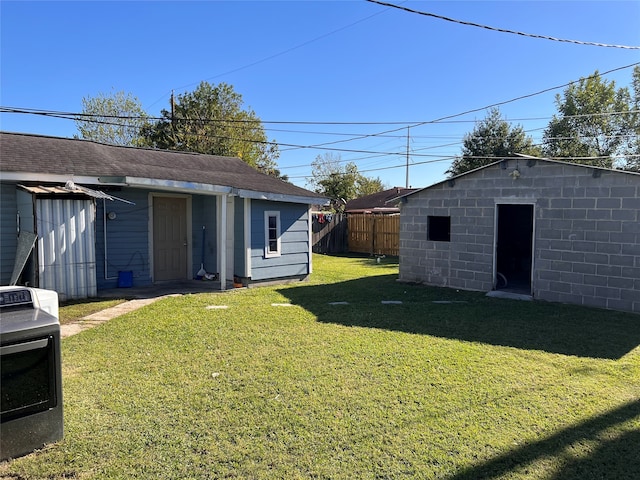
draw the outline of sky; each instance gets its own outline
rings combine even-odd
[[[200,82],[229,83],[262,121],[268,138],[280,144],[279,169],[295,184],[307,188],[313,160],[326,154],[355,164],[363,175],[380,178],[387,187],[425,187],[443,180],[454,156],[460,155],[463,138],[486,116],[490,107],[498,104],[504,120],[523,128],[537,143],[556,109],[555,96],[564,92],[566,85],[599,71],[605,81],[614,81],[617,87],[630,86],[633,67],[621,68],[640,62],[640,49],[614,48],[594,44],[640,47],[640,1],[420,1],[384,0],[415,12],[361,0],[325,1],[126,1],[19,2],[0,0],[0,107],[80,113],[83,98],[123,91],[136,97],[149,115],[156,117],[169,106],[171,91],[178,95],[194,91]],[[0,113],[0,130],[73,138],[78,131],[74,121],[26,114]],[[466,22],[527,34],[507,33],[459,23]]]

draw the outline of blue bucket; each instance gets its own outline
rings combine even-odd
[[[133,272],[131,271],[119,271],[118,274],[118,287],[121,288],[129,288],[133,286]]]

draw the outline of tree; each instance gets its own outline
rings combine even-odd
[[[380,191],[384,190],[384,183],[378,178],[367,177],[359,173],[357,166],[353,163],[342,164],[340,155],[329,153],[318,155],[312,163],[312,176],[307,179],[307,183],[314,191],[332,199],[332,207],[337,211],[343,210],[345,203],[349,200]]]
[[[535,156],[540,154],[540,150],[534,146],[531,137],[527,137],[521,126],[512,127],[508,122],[503,119],[498,108],[492,108],[484,119],[476,124],[473,131],[464,135],[462,154],[453,161],[449,169],[445,172],[452,177],[497,161],[501,158],[512,156],[516,153],[526,154]]]
[[[363,175],[360,175],[357,182],[357,197],[360,197],[369,195],[385,190],[385,186],[382,180],[378,177],[375,178],[371,177],[367,177]]]
[[[75,122],[80,134],[74,137],[115,145],[128,146],[139,146],[143,144],[140,134],[141,129],[147,122],[148,117],[137,97],[123,91],[117,91],[110,94],[98,93],[97,97],[83,97],[82,101],[83,107],[83,116]]]
[[[565,159],[573,162],[609,168],[614,167],[614,158],[623,152],[629,144],[628,133],[631,126],[630,110],[631,98],[627,88],[616,89],[615,81],[602,80],[597,70],[594,74],[568,86],[561,97],[558,93],[555,100],[559,115],[553,117],[543,135],[544,153],[547,157]]]
[[[147,145],[156,148],[194,152],[216,155],[237,157],[263,172],[275,176],[281,176],[276,163],[280,151],[273,141],[268,141],[262,123],[253,110],[244,108],[241,95],[235,92],[232,86],[222,83],[215,86],[202,81],[195,91],[176,96],[173,112],[162,109],[162,118],[155,123],[144,128],[142,132]]]
[[[632,77],[632,86],[633,96],[630,105],[631,113],[627,116],[628,120],[628,140],[625,152],[626,160],[623,169],[631,171],[640,172],[640,66],[635,66]]]

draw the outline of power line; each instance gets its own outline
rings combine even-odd
[[[499,104],[494,104],[489,106],[472,110],[435,120],[417,122],[413,121],[381,121],[371,122],[349,121],[338,122],[332,121],[306,121],[227,119],[205,118],[175,118],[176,122],[184,122],[243,124],[275,124],[298,125],[328,125],[332,126],[339,125],[351,126],[368,125],[374,126],[381,125],[402,125],[397,131],[428,124],[475,124],[480,120],[444,120],[446,119],[488,109]],[[83,121],[91,123],[103,123],[124,126],[128,126],[129,124],[106,122],[98,119],[130,120],[135,121],[168,121],[167,117],[136,116],[96,114],[35,109],[27,107],[20,107],[0,106],[0,113],[31,114],[71,120]],[[382,133],[371,134],[336,132],[324,132],[301,130],[289,130],[269,128],[265,128],[266,131],[327,135],[366,137],[372,136],[394,138],[405,138],[407,135],[386,135]],[[624,115],[640,113],[640,109],[625,111],[604,112],[584,114],[564,115],[561,118],[573,118]],[[550,120],[553,116],[537,117],[508,118],[504,121],[512,122]],[[412,138],[449,138],[451,137],[435,136],[412,135]],[[561,88],[568,85],[557,86],[543,91],[543,93],[554,89]],[[513,99],[501,103],[513,102]]]
[[[323,150],[347,153],[359,153],[371,155],[390,156],[406,156],[406,150],[400,151],[377,151],[361,149],[355,149],[337,148],[326,146],[342,141],[328,142],[326,144],[314,145],[306,145],[286,143],[272,141],[249,139],[238,137],[231,137],[223,135],[207,134],[195,134],[191,133],[190,135],[205,138],[214,138],[278,146],[290,147],[290,149],[304,149]],[[50,111],[34,109],[20,109],[12,107],[4,107],[0,106],[0,113],[19,113],[41,115],[70,120],[77,120],[77,117],[86,118],[82,121],[101,124],[121,126],[130,126],[127,124],[105,121],[96,119],[95,117],[119,119],[135,119],[139,120],[143,117],[97,115],[63,112]],[[611,112],[591,114],[582,114],[565,117],[593,117],[607,115],[616,115],[640,113],[640,111],[634,110],[626,112]],[[427,147],[415,150],[416,151],[431,149],[441,148],[453,145],[460,144],[460,142],[446,144]],[[440,157],[440,155],[433,155],[417,153],[412,153],[412,156],[423,157]],[[372,134],[365,137],[383,136],[382,135]],[[292,167],[281,167],[284,168],[299,168],[303,165]],[[220,120],[210,120],[214,122],[220,122]],[[596,138],[594,137],[582,136],[585,138]],[[183,121],[189,121],[186,119],[180,119]],[[201,118],[196,121],[203,121]],[[343,162],[351,161],[348,159]]]
[[[512,30],[494,27],[467,21],[463,21],[427,12],[425,12],[398,5],[380,1],[381,0],[367,0],[368,2],[413,13],[463,25],[471,26],[498,32],[518,35],[527,37],[581,45],[602,47],[635,50],[640,50],[640,46],[634,46],[616,45],[575,40],[558,38],[544,35],[533,34]]]
[[[573,85],[583,80],[597,77],[601,75],[603,76],[614,72],[640,65],[640,62],[630,64],[605,71],[601,74],[597,72],[584,78],[566,83],[561,85],[548,88],[532,93],[523,95],[507,100],[495,103],[482,107],[472,109],[455,114],[442,117],[432,120],[409,124],[396,128],[373,134],[367,135],[367,137],[387,135],[387,134],[402,131],[408,127],[412,128],[429,124],[434,124],[443,123],[447,120],[489,109],[536,96],[555,90]]]
[[[311,149],[351,153],[359,153],[386,156],[393,155],[397,156],[406,154],[403,152],[382,152],[358,149],[349,149],[329,147],[327,145],[368,138],[390,136],[386,134],[397,132],[409,128],[430,124],[444,123],[454,118],[499,106],[535,96],[557,89],[566,87],[584,80],[582,79],[564,84],[483,107],[469,110],[437,119],[409,124],[405,122],[325,122],[275,121],[263,122],[259,120],[235,120],[203,119],[209,122],[249,123],[312,124],[337,125],[375,125],[390,124],[403,125],[398,128],[372,134],[364,134],[350,140],[345,140],[316,145],[304,145],[267,141],[260,141],[256,143],[281,147],[290,147],[290,149]],[[95,118],[132,119],[140,120],[142,117],[111,116],[52,111],[33,109],[19,109],[11,107],[0,107],[0,112],[9,113],[20,113],[41,115],[73,120],[83,119],[92,122],[122,126],[126,125],[99,120]],[[587,79],[640,65],[640,61],[632,64],[609,70],[601,74],[597,73],[590,75]],[[636,110],[629,112],[609,112],[594,114],[585,114],[577,116],[591,116],[638,113]],[[247,142],[256,142],[252,140],[212,135],[208,137],[232,139]],[[148,120],[168,120],[163,117],[144,117]],[[181,121],[202,121],[202,119],[177,119]],[[413,154],[417,156],[428,156],[424,154]]]
[[[568,157],[546,157],[544,159],[568,162],[572,162],[588,160],[590,161],[601,160],[609,160],[613,158],[640,158],[640,154],[619,154],[621,155],[603,156],[598,156],[578,157],[574,156]],[[501,160],[522,160],[522,157],[512,157],[478,156],[466,156],[464,158],[484,160],[492,160],[496,161]],[[450,161],[459,157],[457,156],[450,156],[437,159],[418,162],[414,162],[411,166],[416,166]],[[359,173],[367,173],[387,170],[404,168],[406,167],[404,163],[390,166],[372,169],[359,170]],[[289,176],[288,179],[297,179],[306,178],[309,176]],[[346,175],[348,173],[342,173]]]

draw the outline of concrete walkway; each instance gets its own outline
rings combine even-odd
[[[107,321],[155,302],[164,298],[175,295],[165,295],[156,297],[130,300],[112,307],[92,314],[82,318],[81,320],[60,326],[61,334],[61,338],[65,338],[76,334],[99,325]]]

